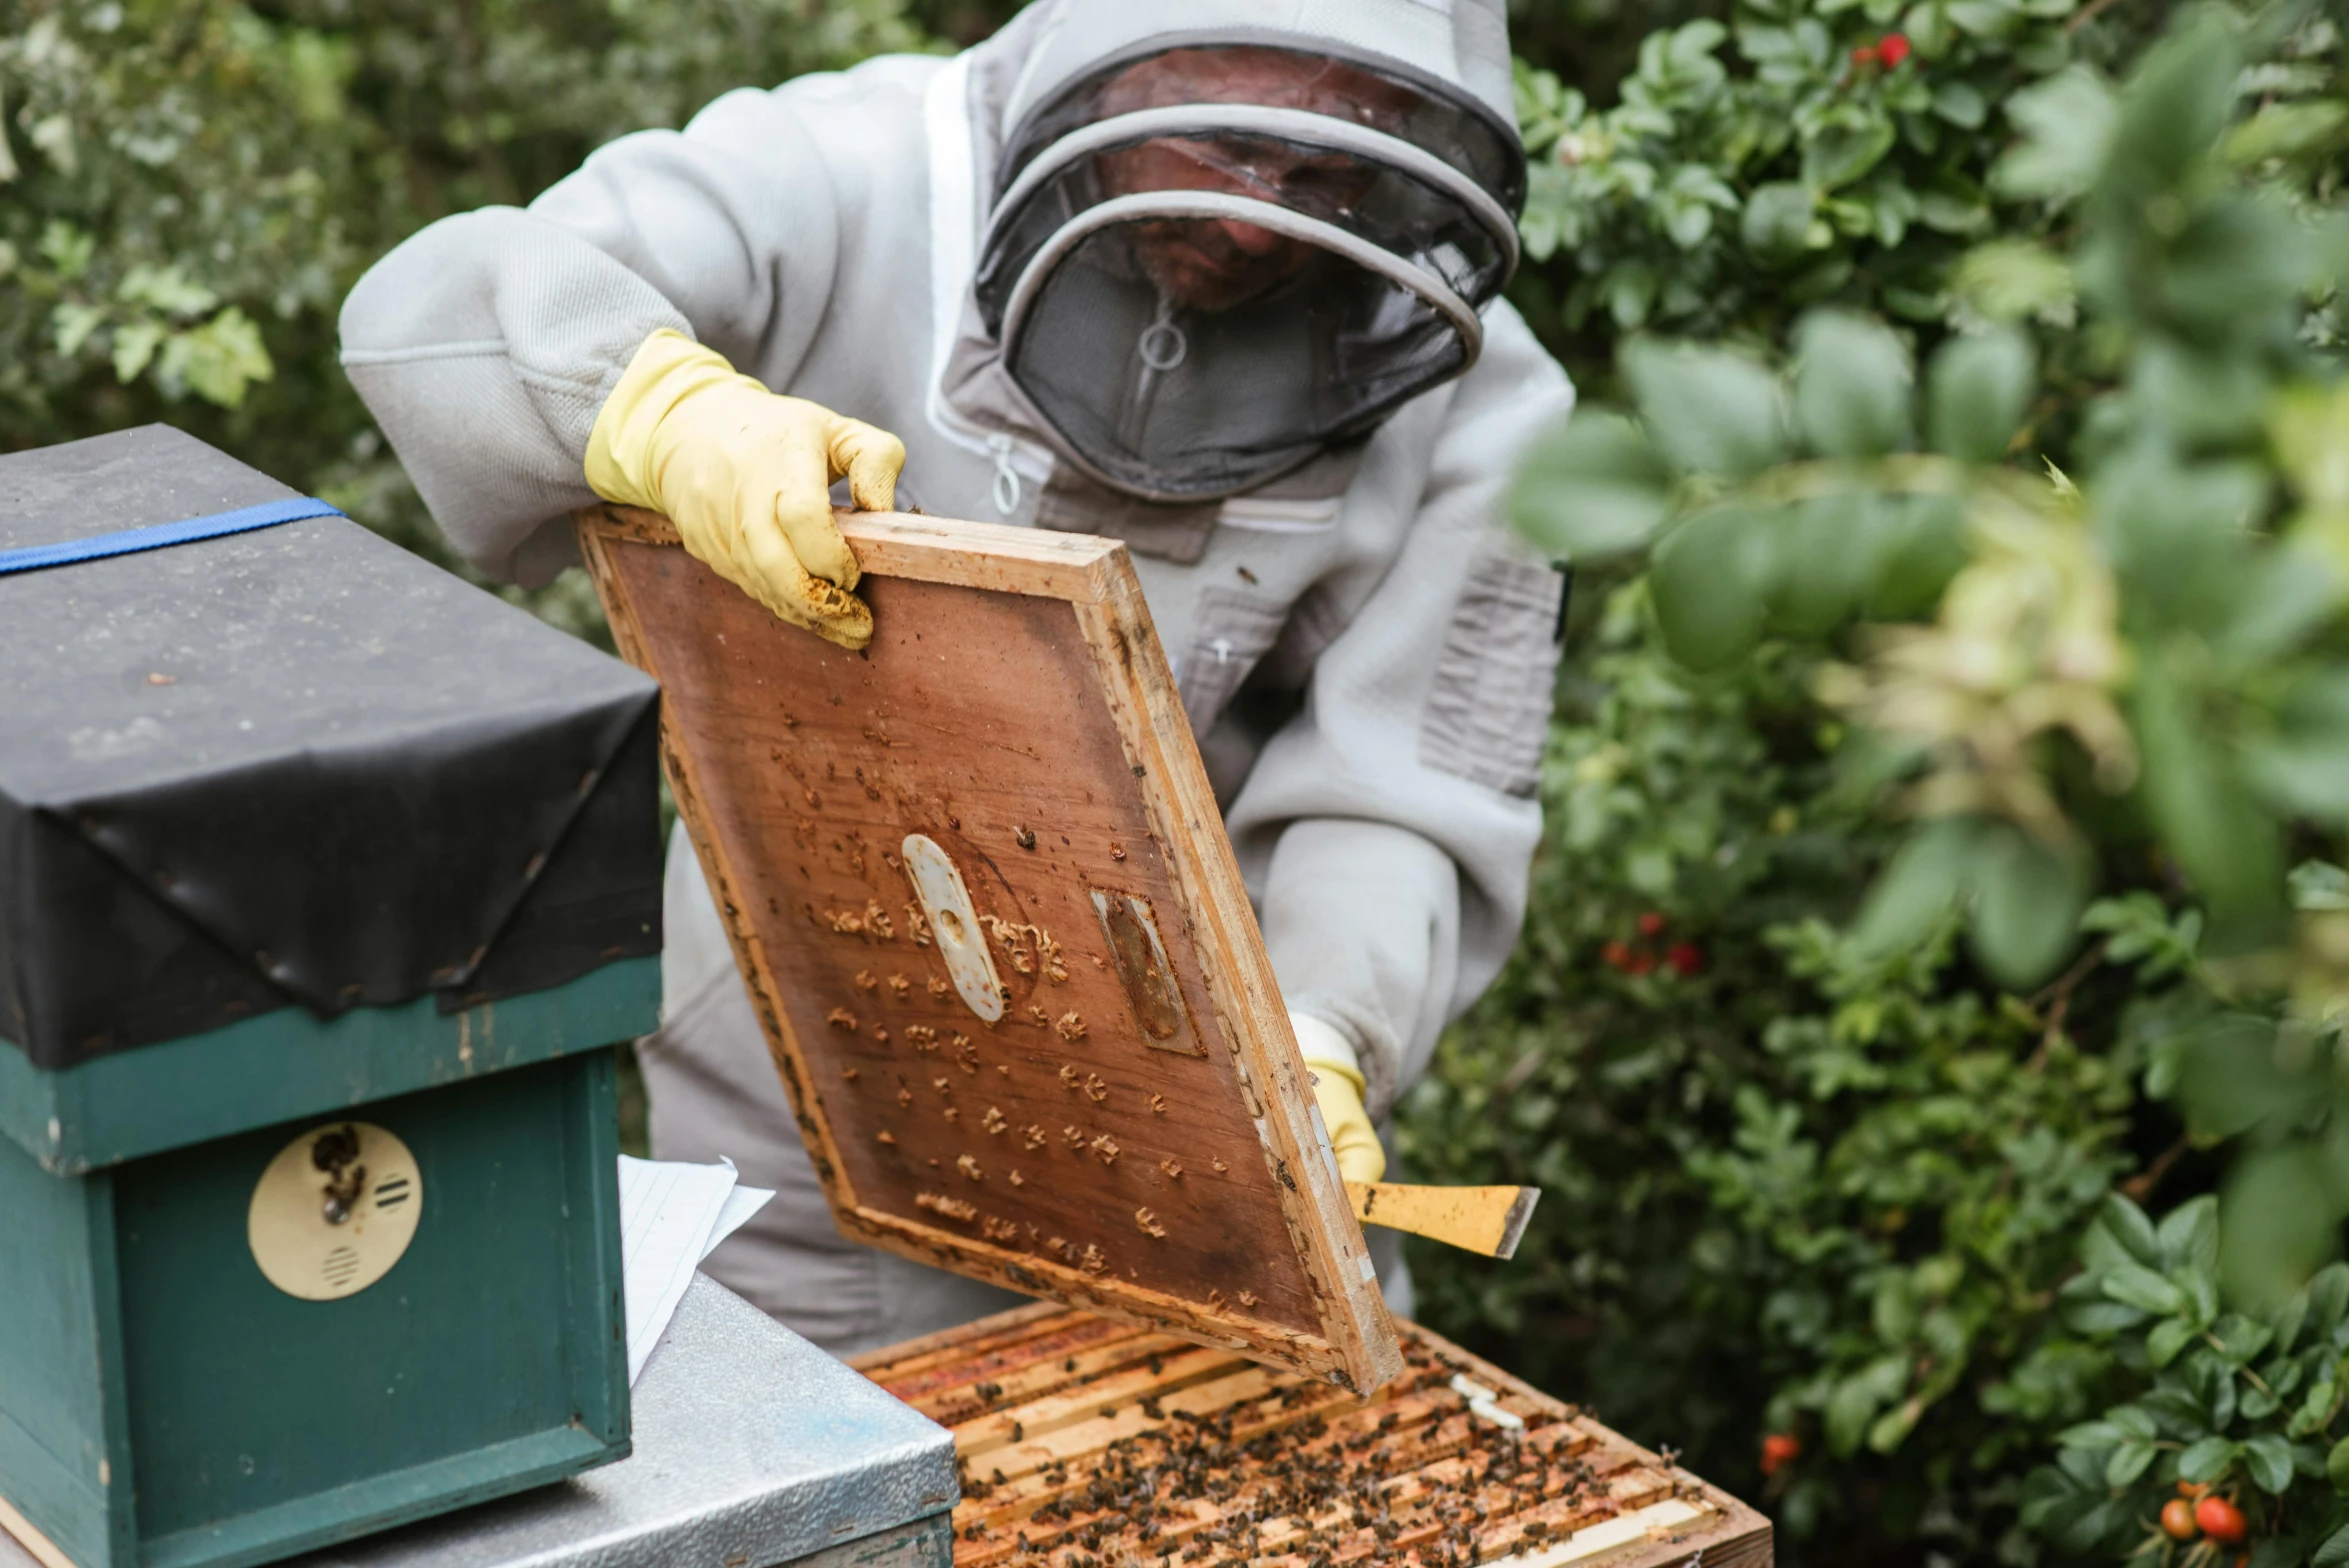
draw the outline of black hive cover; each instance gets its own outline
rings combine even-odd
[[[637,672],[339,517],[325,517],[144,553],[0,578],[0,1031],[44,1068],[192,1033],[294,1003],[323,1015],[440,993],[445,1007],[562,984],[612,960],[659,950],[656,688]],[[153,426],[0,458],[0,550],[36,545],[290,498],[296,493],[176,430]]]

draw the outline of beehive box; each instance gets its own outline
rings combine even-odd
[[[0,664],[15,678],[0,714],[0,1218],[0,1526],[51,1568],[237,1568],[576,1472],[628,1453],[612,1044],[650,1028],[658,1005],[659,875],[654,688],[639,675],[337,516],[310,515],[253,532],[0,577]],[[32,549],[302,498],[180,432],[151,427],[0,458],[0,549]]]
[[[854,654],[788,625],[681,550],[665,518],[616,507],[580,513],[581,540],[623,654],[662,682],[664,761],[815,1166],[844,1232],[919,1260],[1368,1389],[1402,1365],[1220,817],[1124,546],[1116,540],[893,514],[842,514],[877,627],[870,648]]]
[[[1773,1560],[1771,1525],[1750,1507],[1584,1415],[1411,1323],[1400,1324],[1404,1372],[1367,1399],[1168,1336],[1049,1305],[1022,1309],[855,1359],[868,1378],[954,1431],[964,1499],[954,1512],[956,1568],[1330,1568],[1330,1564],[1503,1565],[1507,1568],[1762,1568]]]

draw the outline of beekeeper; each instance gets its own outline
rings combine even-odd
[[[1518,933],[1539,822],[1533,791],[1553,681],[1561,580],[1505,538],[1498,514],[1519,455],[1571,407],[1570,384],[1498,293],[1515,260],[1523,185],[1502,0],[1042,0],[959,58],[895,57],[716,100],[683,131],[624,136],[534,202],[443,219],[390,253],[355,288],[342,314],[343,362],[453,546],[495,578],[539,585],[576,559],[567,513],[600,497],[668,513],[689,551],[791,622],[852,648],[872,631],[826,490],[840,480],[855,503],[1110,535],[1128,542],[1214,782],[1343,1170],[1356,1180],[1384,1171],[1377,1125],[1425,1066],[1440,1029],[1489,984]],[[656,1154],[695,1161],[726,1155],[779,1198],[710,1261],[715,1276],[822,1345],[845,1352],[969,1320],[1014,1297],[844,1240],[830,1220],[694,857],[681,835],[668,851],[663,1027],[642,1046]],[[1408,1285],[1390,1232],[1373,1232],[1390,1301],[1407,1311]]]

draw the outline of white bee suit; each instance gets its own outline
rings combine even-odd
[[[1422,1072],[1440,1030],[1487,986],[1516,940],[1540,818],[1533,792],[1554,677],[1561,579],[1505,536],[1498,518],[1517,459],[1572,407],[1568,381],[1507,304],[1486,297],[1513,258],[1473,190],[1510,124],[1508,60],[1500,0],[1043,1],[958,58],[895,57],[716,100],[680,132],[643,132],[612,142],[527,208],[490,208],[436,222],[384,258],[354,289],[342,315],[343,361],[454,547],[495,577],[536,585],[576,559],[565,514],[593,501],[581,463],[598,410],[641,342],[662,327],[687,334],[767,385],[896,432],[908,449],[898,502],[938,514],[1103,533],[1126,539],[1212,776],[1288,1007],[1331,1024],[1357,1056],[1375,1118]],[[1292,224],[1320,256],[1380,252],[1310,330],[1252,332],[1218,358],[1219,315],[1165,303],[1142,326],[1153,391],[1116,429],[1080,429],[1085,400],[1044,384],[1053,367],[1131,368],[1133,322],[1094,301],[1122,275],[1079,267],[1109,205],[1029,177],[1038,223],[1006,239],[1007,145],[1053,136],[1023,169],[1078,168],[1086,154],[1072,90],[1156,49],[1236,43],[1362,63],[1400,81],[1386,128],[1331,130],[1334,146],[1384,146],[1421,122],[1480,141],[1449,173],[1397,152],[1394,211],[1444,215],[1404,239],[1351,215],[1361,181],[1331,211]],[[660,1158],[729,1158],[779,1198],[711,1258],[709,1272],[821,1344],[839,1351],[886,1343],[1012,1304],[1009,1295],[849,1243],[830,1222],[697,868],[681,835],[670,847],[664,1025],[642,1048]],[[1005,332],[1056,332],[1027,370],[1006,361]],[[1265,440],[1222,417],[1252,396]],[[1066,334],[1107,320],[1101,353]],[[1183,375],[1238,378],[1184,390]]]

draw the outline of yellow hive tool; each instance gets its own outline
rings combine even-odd
[[[1506,1185],[1474,1187],[1347,1182],[1346,1189],[1355,1217],[1360,1221],[1425,1236],[1479,1254],[1504,1259],[1511,1258],[1539,1198],[1539,1188]]]

